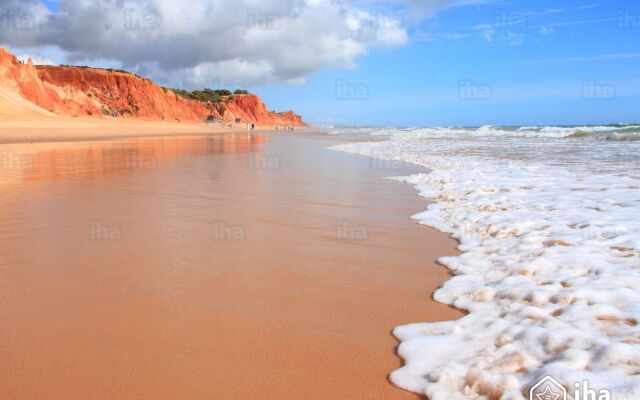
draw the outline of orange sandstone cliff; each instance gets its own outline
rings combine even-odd
[[[220,102],[205,102],[188,99],[178,96],[170,89],[161,88],[152,81],[127,72],[83,67],[53,66],[35,66],[30,62],[23,64],[14,55],[0,47],[0,109],[7,113],[37,112],[73,116],[132,118],[147,120],[156,120],[201,122],[210,117],[229,122],[254,123],[258,125],[281,125],[304,126],[302,118],[291,111],[280,113],[269,111],[258,96],[247,94],[230,96]],[[25,109],[24,99],[35,105]]]

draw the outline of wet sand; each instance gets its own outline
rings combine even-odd
[[[4,145],[0,148],[0,399],[49,399],[417,399],[415,395],[396,388],[387,381],[387,374],[402,364],[393,351],[397,343],[389,331],[399,324],[457,318],[460,313],[429,299],[431,294],[449,275],[433,261],[443,255],[454,254],[455,242],[445,236],[408,219],[426,205],[410,186],[381,178],[418,171],[414,167],[378,161],[325,149],[339,139],[308,136],[227,134],[209,136],[131,139],[102,142]]]
[[[187,122],[147,121],[138,119],[84,118],[75,118],[60,116],[31,115],[26,118],[13,115],[3,115],[0,111],[0,144],[13,143],[60,142],[116,139],[117,138],[150,137],[181,135],[209,135],[214,133],[245,132],[246,128],[239,125],[233,128],[229,128],[211,124]]]

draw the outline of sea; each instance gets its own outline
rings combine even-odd
[[[431,199],[427,208],[412,217],[418,222],[446,233],[459,241],[460,255],[439,260],[454,276],[433,294],[436,300],[467,312],[460,320],[434,323],[420,322],[394,328],[394,335],[401,341],[398,352],[406,363],[389,376],[394,384],[434,400],[480,399],[529,400],[530,390],[548,376],[563,386],[571,397],[579,400],[586,393],[579,390],[585,382],[594,390],[615,400],[640,400],[640,124],[615,124],[600,126],[508,126],[405,128],[355,127],[327,127],[329,134],[356,137],[355,141],[334,146],[334,150],[369,156],[389,165],[405,162],[425,167],[423,174],[388,177],[414,185],[421,196]]]

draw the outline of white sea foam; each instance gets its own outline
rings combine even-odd
[[[500,128],[486,127],[462,134],[463,128],[439,128],[400,130],[390,134],[387,141],[341,144],[332,149],[380,158],[415,163],[433,171],[399,179],[415,185],[421,195],[435,200],[425,211],[413,217],[422,223],[453,235],[460,243],[461,256],[440,259],[455,275],[434,294],[434,299],[469,312],[458,321],[413,324],[396,328],[393,333],[401,340],[399,351],[406,365],[390,375],[397,386],[429,396],[430,400],[482,399],[523,400],[529,388],[541,377],[551,374],[572,392],[574,383],[586,379],[591,387],[611,390],[613,400],[640,400],[640,142],[600,140],[629,127],[598,127],[593,137],[568,138],[570,131],[588,131],[583,128],[510,128],[511,135],[494,135]],[[538,138],[513,132],[540,132]]]
[[[588,126],[556,127],[552,126],[533,126],[519,127],[486,125],[478,128],[472,127],[443,127],[421,128],[358,127],[344,128],[334,128],[329,130],[329,134],[341,134],[369,136],[385,136],[400,140],[432,139],[437,138],[464,138],[468,139],[497,137],[510,138],[568,138],[591,137],[612,140],[635,140],[640,134],[640,126],[636,125]]]

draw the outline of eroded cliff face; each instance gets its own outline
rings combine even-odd
[[[37,66],[36,70],[40,79],[54,87],[59,96],[69,102],[79,104],[80,108],[76,107],[71,111],[79,115],[103,116],[129,118],[133,117],[142,119],[157,120],[174,120],[197,121],[205,119],[209,115],[209,111],[204,103],[178,98],[172,91],[164,90],[149,80],[125,72],[79,67]]]
[[[300,116],[291,111],[281,113],[277,113],[272,111],[268,111],[265,105],[258,96],[252,95],[234,95],[232,101],[225,106],[222,116],[225,120],[233,121],[238,117],[243,121],[253,122],[259,125],[278,125],[305,126],[305,124]]]
[[[59,115],[128,118],[152,120],[186,121],[199,122],[211,117],[229,122],[254,123],[258,125],[283,125],[304,126],[301,117],[292,112],[278,113],[269,111],[259,97],[252,95],[234,95],[221,102],[204,102],[182,98],[170,90],[161,88],[151,81],[127,72],[80,67],[56,66],[34,66],[30,61],[24,65],[8,52],[0,47],[0,87],[18,93],[26,99],[45,110]]]
[[[12,54],[4,49],[0,48],[0,86],[3,94],[2,98],[3,108],[9,113],[13,112],[18,113],[40,112],[45,114],[47,110],[52,112],[63,113],[65,108],[63,100],[57,94],[53,88],[43,83],[39,78],[36,69],[29,59],[28,64],[23,64]],[[22,97],[40,107],[27,107],[19,99]]]

